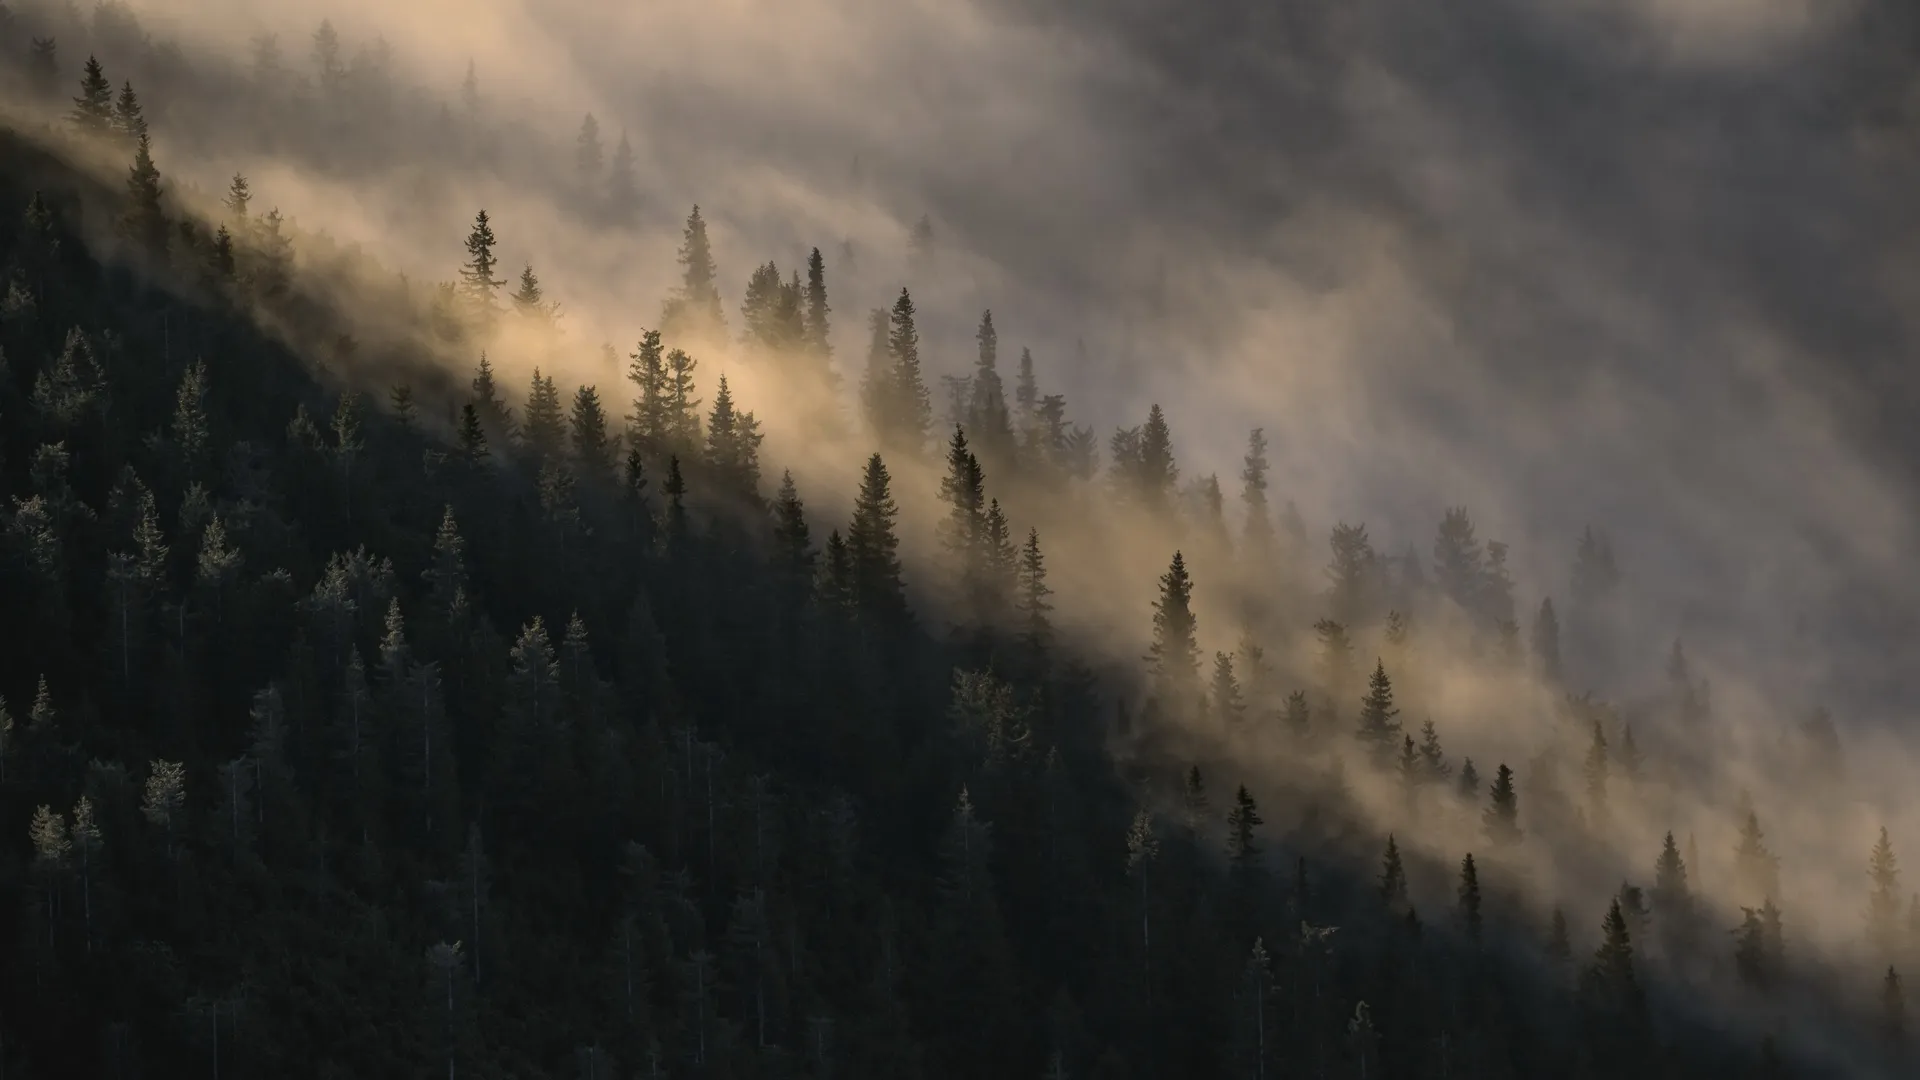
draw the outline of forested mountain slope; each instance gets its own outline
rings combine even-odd
[[[1526,1077],[1902,1075],[1911,1066],[1899,977],[1916,945],[1886,832],[1865,880],[1838,886],[1869,918],[1862,956],[1790,949],[1791,894],[1751,799],[1725,816],[1740,846],[1700,858],[1687,832],[1619,860],[1699,782],[1713,705],[1677,645],[1660,699],[1616,705],[1573,691],[1551,602],[1521,632],[1505,545],[1479,540],[1464,510],[1448,514],[1427,560],[1375,554],[1362,526],[1336,526],[1324,578],[1295,511],[1267,503],[1264,435],[1249,439],[1239,530],[1227,527],[1218,479],[1183,494],[1163,411],[1097,448],[1023,365],[1009,403],[990,314],[942,457],[908,291],[877,319],[856,415],[805,418],[873,446],[846,520],[811,512],[777,460],[761,461],[760,423],[697,358],[730,350],[701,216],[687,220],[681,287],[630,353],[629,388],[561,386],[536,371],[524,397],[439,367],[553,314],[531,271],[509,286],[485,214],[474,221],[459,281],[393,303],[429,331],[412,348],[294,270],[289,237],[238,181],[219,215],[179,204],[128,90],[90,71],[62,124],[0,131],[0,476],[5,480],[3,601],[17,631],[0,655],[0,822],[7,826],[0,1060],[10,1076],[315,1075],[881,1077]],[[1181,538],[1138,629],[1150,655],[1121,662],[1062,631],[1058,568],[1107,526]],[[828,385],[824,259],[807,276],[756,275],[740,314],[759,359]],[[1421,695],[1441,697],[1457,664],[1538,708],[1511,764],[1448,755]],[[1607,652],[1618,569],[1604,533],[1587,533],[1566,612],[1568,667]],[[1784,745],[1817,802],[1840,784],[1833,726],[1821,717]],[[1280,583],[1239,611],[1194,589],[1237,559]],[[901,503],[938,500],[935,548],[904,546]],[[1199,619],[1237,624],[1239,645],[1202,659]],[[104,182],[94,157],[131,163]],[[1704,864],[1736,880],[1702,888]]]

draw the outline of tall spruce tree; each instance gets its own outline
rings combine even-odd
[[[1518,844],[1522,836],[1518,818],[1518,799],[1512,770],[1503,762],[1497,769],[1495,782],[1492,786],[1489,802],[1482,815],[1484,831],[1490,842],[1497,848],[1510,848]]]
[[[1182,711],[1193,701],[1197,692],[1199,653],[1196,637],[1196,621],[1191,608],[1193,585],[1181,552],[1175,551],[1167,572],[1160,577],[1160,595],[1154,606],[1153,635],[1149,658],[1154,674],[1154,692],[1163,709]]]
[[[1375,765],[1383,768],[1390,762],[1392,754],[1402,735],[1401,725],[1398,719],[1399,710],[1395,707],[1392,684],[1382,661],[1377,661],[1375,672],[1370,676],[1368,693],[1362,699],[1356,736]]]
[[[143,133],[137,140],[135,158],[130,168],[127,183],[127,201],[122,222],[124,236],[155,258],[164,255],[167,250],[169,227],[161,202],[162,195],[160,174],[152,159],[150,138]]]
[[[111,133],[114,127],[113,96],[112,88],[97,57],[90,55],[85,65],[81,86],[81,94],[73,99],[74,109],[70,116],[71,121],[83,132],[92,135],[105,135]]]
[[[460,270],[459,281],[461,294],[471,313],[483,320],[490,320],[496,312],[496,295],[506,281],[493,277],[498,264],[494,249],[497,243],[486,209],[480,209],[464,243],[468,258]]]
[[[884,621],[906,618],[907,610],[895,523],[899,511],[890,491],[891,478],[880,454],[871,454],[865,469],[847,536],[848,559],[854,600],[862,610]]]

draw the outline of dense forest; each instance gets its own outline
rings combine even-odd
[[[1306,513],[1273,489],[1266,431],[1249,432],[1233,511],[1219,476],[1181,468],[1167,411],[1098,438],[1022,352],[1003,377],[999,327],[982,312],[963,374],[928,366],[910,288],[851,318],[821,246],[799,268],[757,267],[734,307],[698,206],[684,217],[674,291],[617,346],[571,342],[535,268],[506,261],[516,223],[477,209],[467,235],[446,237],[446,283],[410,286],[360,252],[322,259],[243,174],[215,204],[169,178],[167,122],[193,132],[191,63],[104,6],[79,53],[57,14],[0,8],[0,484],[0,593],[17,629],[0,655],[0,844],[0,1076],[1151,1077],[1748,1077],[1912,1075],[1902,976],[1920,963],[1920,896],[1908,896],[1887,828],[1841,881],[1800,874],[1767,829],[1851,797],[1836,723],[1809,702],[1750,772],[1731,779],[1712,762],[1726,718],[1678,640],[1649,692],[1622,642],[1651,635],[1617,599],[1624,568],[1604,527],[1570,539],[1570,574],[1523,606],[1505,546],[1450,509],[1424,553],[1387,554],[1351,522],[1312,542]],[[637,210],[632,146],[585,117],[557,169],[584,217],[611,229]],[[1068,569],[1105,548],[1151,551],[1126,627],[1088,630],[1108,609]],[[325,23],[288,111],[376,90]],[[374,134],[321,164],[350,178],[399,144]],[[1450,723],[1463,686],[1508,732]],[[938,246],[926,217],[906,237],[911,261]],[[161,108],[121,61],[181,95]],[[857,476],[851,490],[802,494],[818,475]]]

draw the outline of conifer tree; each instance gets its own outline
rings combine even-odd
[[[1262,852],[1255,830],[1265,822],[1258,812],[1257,804],[1245,786],[1241,784],[1237,789],[1233,806],[1227,814],[1227,854],[1232,871],[1238,876],[1244,877],[1259,874]]]
[[[114,106],[114,129],[130,142],[136,143],[148,134],[148,128],[136,93],[130,81],[126,81]]]
[[[1421,728],[1421,741],[1420,750],[1426,779],[1434,783],[1443,782],[1453,771],[1451,764],[1447,762],[1433,721],[1429,718],[1424,721]]]
[[[589,112],[583,119],[575,143],[575,170],[583,190],[592,192],[598,188],[605,165],[605,156],[597,121]]]
[[[566,441],[566,420],[557,386],[551,376],[543,376],[537,366],[532,373],[526,406],[523,433],[526,448],[536,460],[543,462],[558,457]]]
[[[1154,691],[1163,708],[1180,710],[1193,700],[1197,688],[1199,657],[1196,635],[1196,621],[1191,609],[1193,585],[1181,553],[1176,551],[1167,572],[1160,579],[1160,599],[1154,604],[1153,637],[1149,658],[1154,674]]]
[[[58,95],[59,71],[56,40],[51,37],[35,37],[30,40],[27,68],[30,84],[37,97],[47,101]]]
[[[312,52],[318,76],[319,85],[323,94],[330,97],[338,92],[346,74],[338,33],[329,20],[323,20],[312,36],[313,46]]]
[[[1217,651],[1209,694],[1209,703],[1215,720],[1228,725],[1236,725],[1245,720],[1245,707],[1239,682],[1236,677],[1232,657],[1226,653]]]
[[[906,613],[904,587],[898,551],[899,543],[894,524],[898,516],[898,507],[890,493],[890,476],[880,455],[875,452],[868,461],[847,535],[847,547],[855,601],[861,609],[883,619],[903,618]]]
[[[1689,918],[1691,901],[1687,878],[1687,867],[1678,850],[1673,834],[1669,831],[1665,836],[1661,853],[1656,862],[1652,898],[1656,916],[1671,925],[1685,922]]]
[[[683,271],[682,284],[668,302],[663,317],[664,327],[669,336],[685,336],[696,341],[719,341],[724,339],[725,323],[721,299],[717,286],[717,273],[705,220],[696,204],[686,220],[678,259]]]
[[[1210,803],[1202,773],[1197,765],[1192,765],[1183,779],[1182,801],[1183,825],[1190,836],[1196,834],[1210,815]]]
[[[646,452],[657,454],[669,445],[674,427],[671,386],[660,333],[657,329],[644,332],[635,352],[629,355],[632,361],[627,376],[637,390],[628,419],[630,443]]]
[[[612,156],[607,181],[607,205],[614,221],[623,223],[629,220],[633,214],[638,195],[635,160],[635,155],[627,133],[623,128],[620,139]]]
[[[544,291],[532,267],[528,264],[524,266],[515,291],[510,298],[514,311],[524,319],[551,326],[558,312],[557,305],[544,299]]]
[[[1477,802],[1482,794],[1479,784],[1479,776],[1471,758],[1465,758],[1463,762],[1457,784],[1457,790],[1461,798],[1468,802]]]
[[[1765,926],[1758,911],[1750,907],[1742,907],[1742,924],[1734,930],[1734,964],[1736,973],[1742,982],[1757,990],[1765,990],[1773,980]]]
[[[122,222],[122,229],[127,238],[155,257],[164,254],[167,248],[168,223],[161,205],[161,186],[160,175],[151,157],[149,137],[143,134],[137,139],[135,159],[129,170],[127,185],[127,203]]]
[[[1412,736],[1406,734],[1402,740],[1401,751],[1394,763],[1394,771],[1404,800],[1410,810],[1416,805],[1419,790],[1426,778],[1423,759]]]
[[[774,533],[777,564],[786,576],[791,587],[801,591],[812,579],[815,555],[811,547],[809,530],[802,502],[790,471],[783,471],[781,483],[774,502]]]
[[[475,405],[469,401],[462,406],[457,434],[458,449],[462,461],[471,468],[477,468],[491,458],[487,436]]]
[[[1473,856],[1470,852],[1463,858],[1460,868],[1460,880],[1458,888],[1459,909],[1463,927],[1470,941],[1478,945],[1482,932],[1482,898],[1477,869]]]
[[[1376,668],[1369,681],[1369,692],[1361,701],[1359,725],[1355,734],[1377,767],[1385,767],[1390,761],[1393,750],[1401,737],[1401,726],[1398,720],[1399,710],[1395,707],[1391,681],[1384,667],[1383,661],[1377,661]]]
[[[227,210],[233,223],[245,230],[250,224],[249,212],[252,196],[247,178],[243,174],[236,172],[233,177],[227,194],[223,199],[223,205]]]
[[[1586,975],[1585,988],[1594,1004],[1616,1022],[1634,1017],[1644,1009],[1644,1002],[1634,969],[1632,946],[1627,922],[1618,897],[1612,901],[1603,925],[1603,940]]]
[[[986,502],[983,470],[969,446],[964,429],[957,425],[949,444],[946,475],[940,480],[939,497],[949,508],[939,527],[939,537],[955,581],[963,624],[971,624],[981,617],[986,574]]]
[[[1331,620],[1351,631],[1360,627],[1373,611],[1378,560],[1364,525],[1353,525],[1337,523],[1330,534],[1331,561],[1327,571],[1329,584],[1326,599]]]
[[[694,393],[693,373],[699,363],[684,350],[676,348],[670,351],[666,358],[667,379],[666,383],[668,428],[667,433],[668,445],[678,450],[691,453],[699,449],[701,426],[698,411],[701,400]]]
[[[1559,622],[1554,610],[1551,598],[1543,598],[1532,628],[1532,649],[1535,668],[1539,675],[1550,684],[1558,683],[1561,678],[1560,633]]]
[[[1778,858],[1768,848],[1756,813],[1749,811],[1741,825],[1739,840],[1735,853],[1735,879],[1743,899],[1769,900],[1778,894]]]
[[[1882,981],[1881,1000],[1881,1024],[1883,1035],[1890,1043],[1899,1044],[1906,1040],[1904,995],[1901,979],[1895,967],[1890,964]]]
[[[1302,691],[1293,691],[1287,697],[1284,708],[1283,721],[1288,730],[1298,739],[1305,739],[1311,732],[1311,715],[1306,693]]]
[[[1379,888],[1382,899],[1390,912],[1399,913],[1408,907],[1408,891],[1403,861],[1394,836],[1389,833],[1383,859]]]
[[[814,246],[809,254],[805,295],[805,329],[804,338],[807,350],[814,358],[822,375],[829,373],[832,354],[829,314],[831,310],[828,302],[824,260],[819,248]]]
[[[472,312],[484,320],[491,319],[495,312],[497,291],[506,281],[492,277],[499,262],[493,250],[497,242],[486,211],[482,208],[477,214],[465,243],[467,258],[460,272],[460,285],[461,293]]]
[[[1609,770],[1608,745],[1601,722],[1596,719],[1592,726],[1592,736],[1583,769],[1590,812],[1596,825],[1604,818],[1606,811],[1607,785]]]
[[[1010,464],[1014,437],[1003,384],[997,368],[997,332],[992,319],[992,311],[984,311],[976,333],[978,355],[971,383],[971,398],[967,412],[967,425],[974,433],[981,454],[997,468],[1004,469]]]
[[[763,438],[752,412],[739,412],[735,410],[727,378],[723,374],[719,379],[707,433],[707,458],[722,488],[739,497],[757,501],[759,479],[758,448]]]
[[[1902,899],[1899,894],[1899,867],[1887,830],[1883,825],[1869,859],[1870,892],[1866,911],[1869,938],[1883,955],[1893,955],[1899,947],[1901,936]]]
[[[925,446],[932,423],[932,405],[922,369],[914,303],[907,290],[903,288],[889,315],[887,335],[887,355],[890,365],[885,401],[887,406],[881,430],[884,440],[915,455]]]
[[[90,55],[85,66],[80,96],[73,98],[75,108],[70,119],[82,132],[93,135],[105,135],[113,130],[114,119],[112,87],[96,57]]]
[[[1547,945],[1547,955],[1556,972],[1563,975],[1571,961],[1572,954],[1569,928],[1563,911],[1558,905],[1552,909],[1549,939]]]
[[[1021,551],[1017,580],[1017,611],[1022,646],[1032,658],[1036,671],[1043,665],[1052,639],[1052,628],[1049,615],[1053,605],[1046,599],[1054,591],[1047,585],[1045,565],[1037,530],[1032,528]]]
[[[1269,462],[1267,456],[1268,444],[1263,428],[1254,428],[1249,435],[1247,452],[1243,460],[1241,499],[1245,509],[1244,548],[1251,565],[1265,565],[1275,551],[1275,534],[1267,497]]]
[[[583,476],[596,480],[609,474],[612,467],[612,443],[609,437],[605,414],[594,386],[585,384],[576,390],[570,415],[569,434],[574,464]]]
[[[1497,848],[1511,848],[1520,841],[1522,834],[1518,821],[1518,800],[1512,770],[1503,763],[1498,767],[1489,803],[1482,815],[1484,830],[1490,842]]]

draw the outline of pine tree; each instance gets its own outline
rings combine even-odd
[[[1311,734],[1311,715],[1306,693],[1302,691],[1292,691],[1286,699],[1283,716],[1283,723],[1296,739],[1304,739]]]
[[[1550,597],[1541,601],[1532,629],[1532,649],[1535,668],[1539,675],[1550,684],[1557,683],[1561,680],[1560,626]]]
[[[487,212],[482,208],[477,214],[465,243],[467,258],[460,272],[460,291],[471,310],[482,319],[490,319],[496,311],[495,300],[498,290],[506,281],[492,277],[499,261],[494,253],[496,241]]]
[[[122,221],[122,229],[127,238],[155,257],[163,255],[167,249],[168,225],[161,203],[162,192],[160,174],[151,157],[149,137],[143,134],[137,139],[135,159],[129,171],[127,186],[127,203]]]
[[[1406,875],[1401,855],[1394,836],[1389,834],[1384,854],[1379,888],[1382,899],[1390,912],[1398,913],[1408,908],[1409,901]]]
[[[1522,833],[1518,823],[1518,800],[1512,770],[1503,763],[1498,767],[1489,803],[1482,815],[1484,830],[1490,842],[1497,848],[1511,848],[1520,841]]]
[[[1211,711],[1216,720],[1227,725],[1236,725],[1245,720],[1245,707],[1242,697],[1240,684],[1236,677],[1232,656],[1223,652],[1216,652],[1214,668],[1209,694]]]
[[[804,340],[807,351],[815,360],[819,373],[825,375],[830,374],[832,352],[829,316],[831,309],[828,302],[824,260],[819,247],[813,247],[809,253],[805,291]]]
[[[510,298],[513,309],[519,317],[551,327],[558,313],[557,305],[544,299],[544,291],[532,267],[528,264],[524,266],[516,290]]]
[[[723,374],[719,379],[707,433],[707,458],[722,489],[747,500],[757,500],[759,479],[758,448],[762,440],[757,421],[751,412],[736,412],[727,379]]]
[[[1595,1005],[1617,1020],[1635,1016],[1644,1009],[1644,1002],[1634,970],[1633,953],[1628,925],[1618,897],[1612,901],[1603,925],[1603,940],[1586,975],[1586,988]]]
[[[584,191],[593,191],[598,188],[605,165],[605,156],[596,119],[591,113],[584,115],[576,140],[575,157],[576,174]]]
[[[1053,607],[1047,598],[1053,592],[1046,582],[1045,565],[1037,530],[1031,528],[1021,552],[1017,581],[1017,613],[1019,621],[1021,643],[1033,660],[1034,669],[1038,671],[1043,665],[1052,640],[1052,629],[1049,613]]]
[[[1596,719],[1592,726],[1592,735],[1583,770],[1586,783],[1588,802],[1593,824],[1597,826],[1606,814],[1607,786],[1609,770],[1608,745],[1601,722]]]
[[[1244,784],[1237,788],[1234,804],[1227,814],[1227,854],[1232,871],[1239,876],[1255,875],[1260,871],[1262,850],[1254,830],[1265,822],[1258,813],[1257,804]]]
[[[1330,534],[1331,560],[1327,573],[1329,584],[1326,598],[1332,621],[1351,630],[1360,627],[1374,610],[1375,588],[1378,561],[1364,525],[1353,525],[1337,523]]]
[[[487,436],[474,404],[470,402],[462,406],[457,436],[457,441],[461,459],[470,467],[477,467],[489,460],[490,454]]]
[[[49,101],[58,95],[59,71],[56,42],[54,38],[33,37],[30,42],[27,69],[30,84],[38,98]]]
[[[1423,722],[1421,729],[1421,756],[1423,760],[1425,778],[1434,783],[1440,783],[1453,773],[1452,766],[1447,762],[1433,721],[1429,718]]]
[[[1242,501],[1245,508],[1244,548],[1251,565],[1262,566],[1274,555],[1276,537],[1268,503],[1268,444],[1263,428],[1254,428],[1249,435],[1247,452],[1243,460],[1242,483]]]
[[[1681,856],[1671,831],[1665,834],[1661,853],[1656,862],[1654,883],[1652,896],[1655,912],[1662,920],[1684,921],[1690,912],[1690,896],[1687,877],[1687,867]]]
[[[1369,692],[1361,701],[1359,724],[1356,735],[1376,766],[1384,767],[1389,763],[1394,748],[1401,738],[1401,726],[1397,718],[1400,711],[1394,705],[1392,684],[1382,661],[1377,661],[1376,668],[1369,681]]]
[[[632,355],[627,378],[637,389],[628,420],[630,443],[648,453],[659,454],[670,444],[674,427],[670,383],[660,331],[650,329],[644,333]]]
[[[947,514],[939,525],[939,538],[956,584],[963,624],[970,624],[980,619],[986,571],[985,548],[986,503],[983,472],[969,445],[963,428],[956,426],[949,444],[946,475],[940,480],[939,497],[947,506]]]
[[[1547,945],[1547,956],[1555,971],[1563,976],[1571,960],[1572,955],[1569,928],[1563,910],[1556,905],[1552,910],[1549,939]]]
[[[1735,853],[1735,878],[1742,899],[1769,900],[1778,894],[1778,858],[1768,848],[1756,813],[1749,811],[1742,823],[1739,840]]]
[[[802,591],[812,578],[815,556],[811,547],[809,530],[800,496],[790,471],[783,471],[782,478],[774,503],[776,565],[780,568],[792,588]]]
[[[694,395],[695,384],[692,376],[699,363],[684,350],[676,348],[669,352],[666,358],[667,379],[665,388],[667,396],[668,445],[689,454],[699,447],[701,427],[698,411],[701,399]]]
[[[341,44],[337,32],[328,20],[323,20],[313,35],[313,57],[319,78],[319,84],[323,95],[331,97],[337,93],[346,76],[345,66],[341,54]]]
[[[1192,765],[1183,779],[1182,800],[1182,811],[1183,825],[1190,836],[1197,834],[1210,815],[1210,803],[1202,773],[1197,765]]]
[[[721,298],[716,284],[717,274],[706,225],[698,206],[694,205],[686,221],[678,259],[683,271],[682,283],[667,305],[662,319],[669,336],[684,336],[695,341],[724,341],[725,324]]]
[[[887,355],[890,365],[886,394],[887,409],[881,433],[892,446],[917,454],[925,445],[932,423],[932,405],[922,370],[914,303],[904,287],[891,310],[887,335]]]
[[[1183,709],[1193,698],[1197,688],[1199,657],[1196,635],[1196,621],[1191,609],[1193,582],[1187,571],[1182,554],[1176,550],[1167,573],[1160,577],[1160,597],[1154,606],[1153,637],[1149,659],[1154,675],[1154,693],[1165,709]]]
[[[1463,927],[1470,941],[1478,945],[1482,934],[1482,898],[1477,869],[1472,853],[1468,853],[1463,859],[1460,868],[1460,880],[1458,888],[1459,909]]]
[[[997,333],[992,320],[992,312],[984,311],[976,333],[978,356],[971,382],[971,397],[967,412],[967,425],[974,433],[982,455],[997,468],[1004,468],[1010,463],[1014,444],[1014,436],[1002,381],[997,369]]]
[[[608,434],[605,414],[594,386],[585,384],[576,390],[570,416],[569,435],[575,466],[583,476],[594,480],[608,475],[612,467],[612,444]]]
[[[627,134],[624,129],[612,157],[607,180],[607,205],[614,221],[624,223],[632,217],[638,197],[638,187],[636,174],[635,155]]]
[[[905,617],[906,608],[901,566],[898,554],[899,542],[895,529],[898,507],[890,493],[890,476],[880,455],[876,452],[868,460],[847,537],[847,548],[855,602],[864,610],[884,620]]]
[[[1891,1043],[1899,1044],[1905,1042],[1905,1015],[1904,996],[1901,979],[1895,967],[1890,965],[1882,982],[1881,1001],[1881,1025],[1884,1036]]]
[[[114,121],[112,88],[97,58],[90,55],[85,65],[81,88],[81,95],[73,99],[75,107],[70,119],[82,132],[93,135],[105,135],[113,130]]]
[[[526,449],[539,461],[543,462],[560,456],[566,440],[566,421],[558,389],[551,376],[543,376],[537,366],[532,373],[526,406],[523,432]]]
[[[1870,891],[1867,912],[1868,933],[1871,940],[1883,955],[1893,955],[1900,945],[1902,904],[1899,886],[1899,867],[1887,830],[1883,825],[1870,855],[1869,866]]]
[[[114,106],[114,129],[130,142],[136,143],[148,134],[148,128],[136,93],[130,81],[126,81]]]

